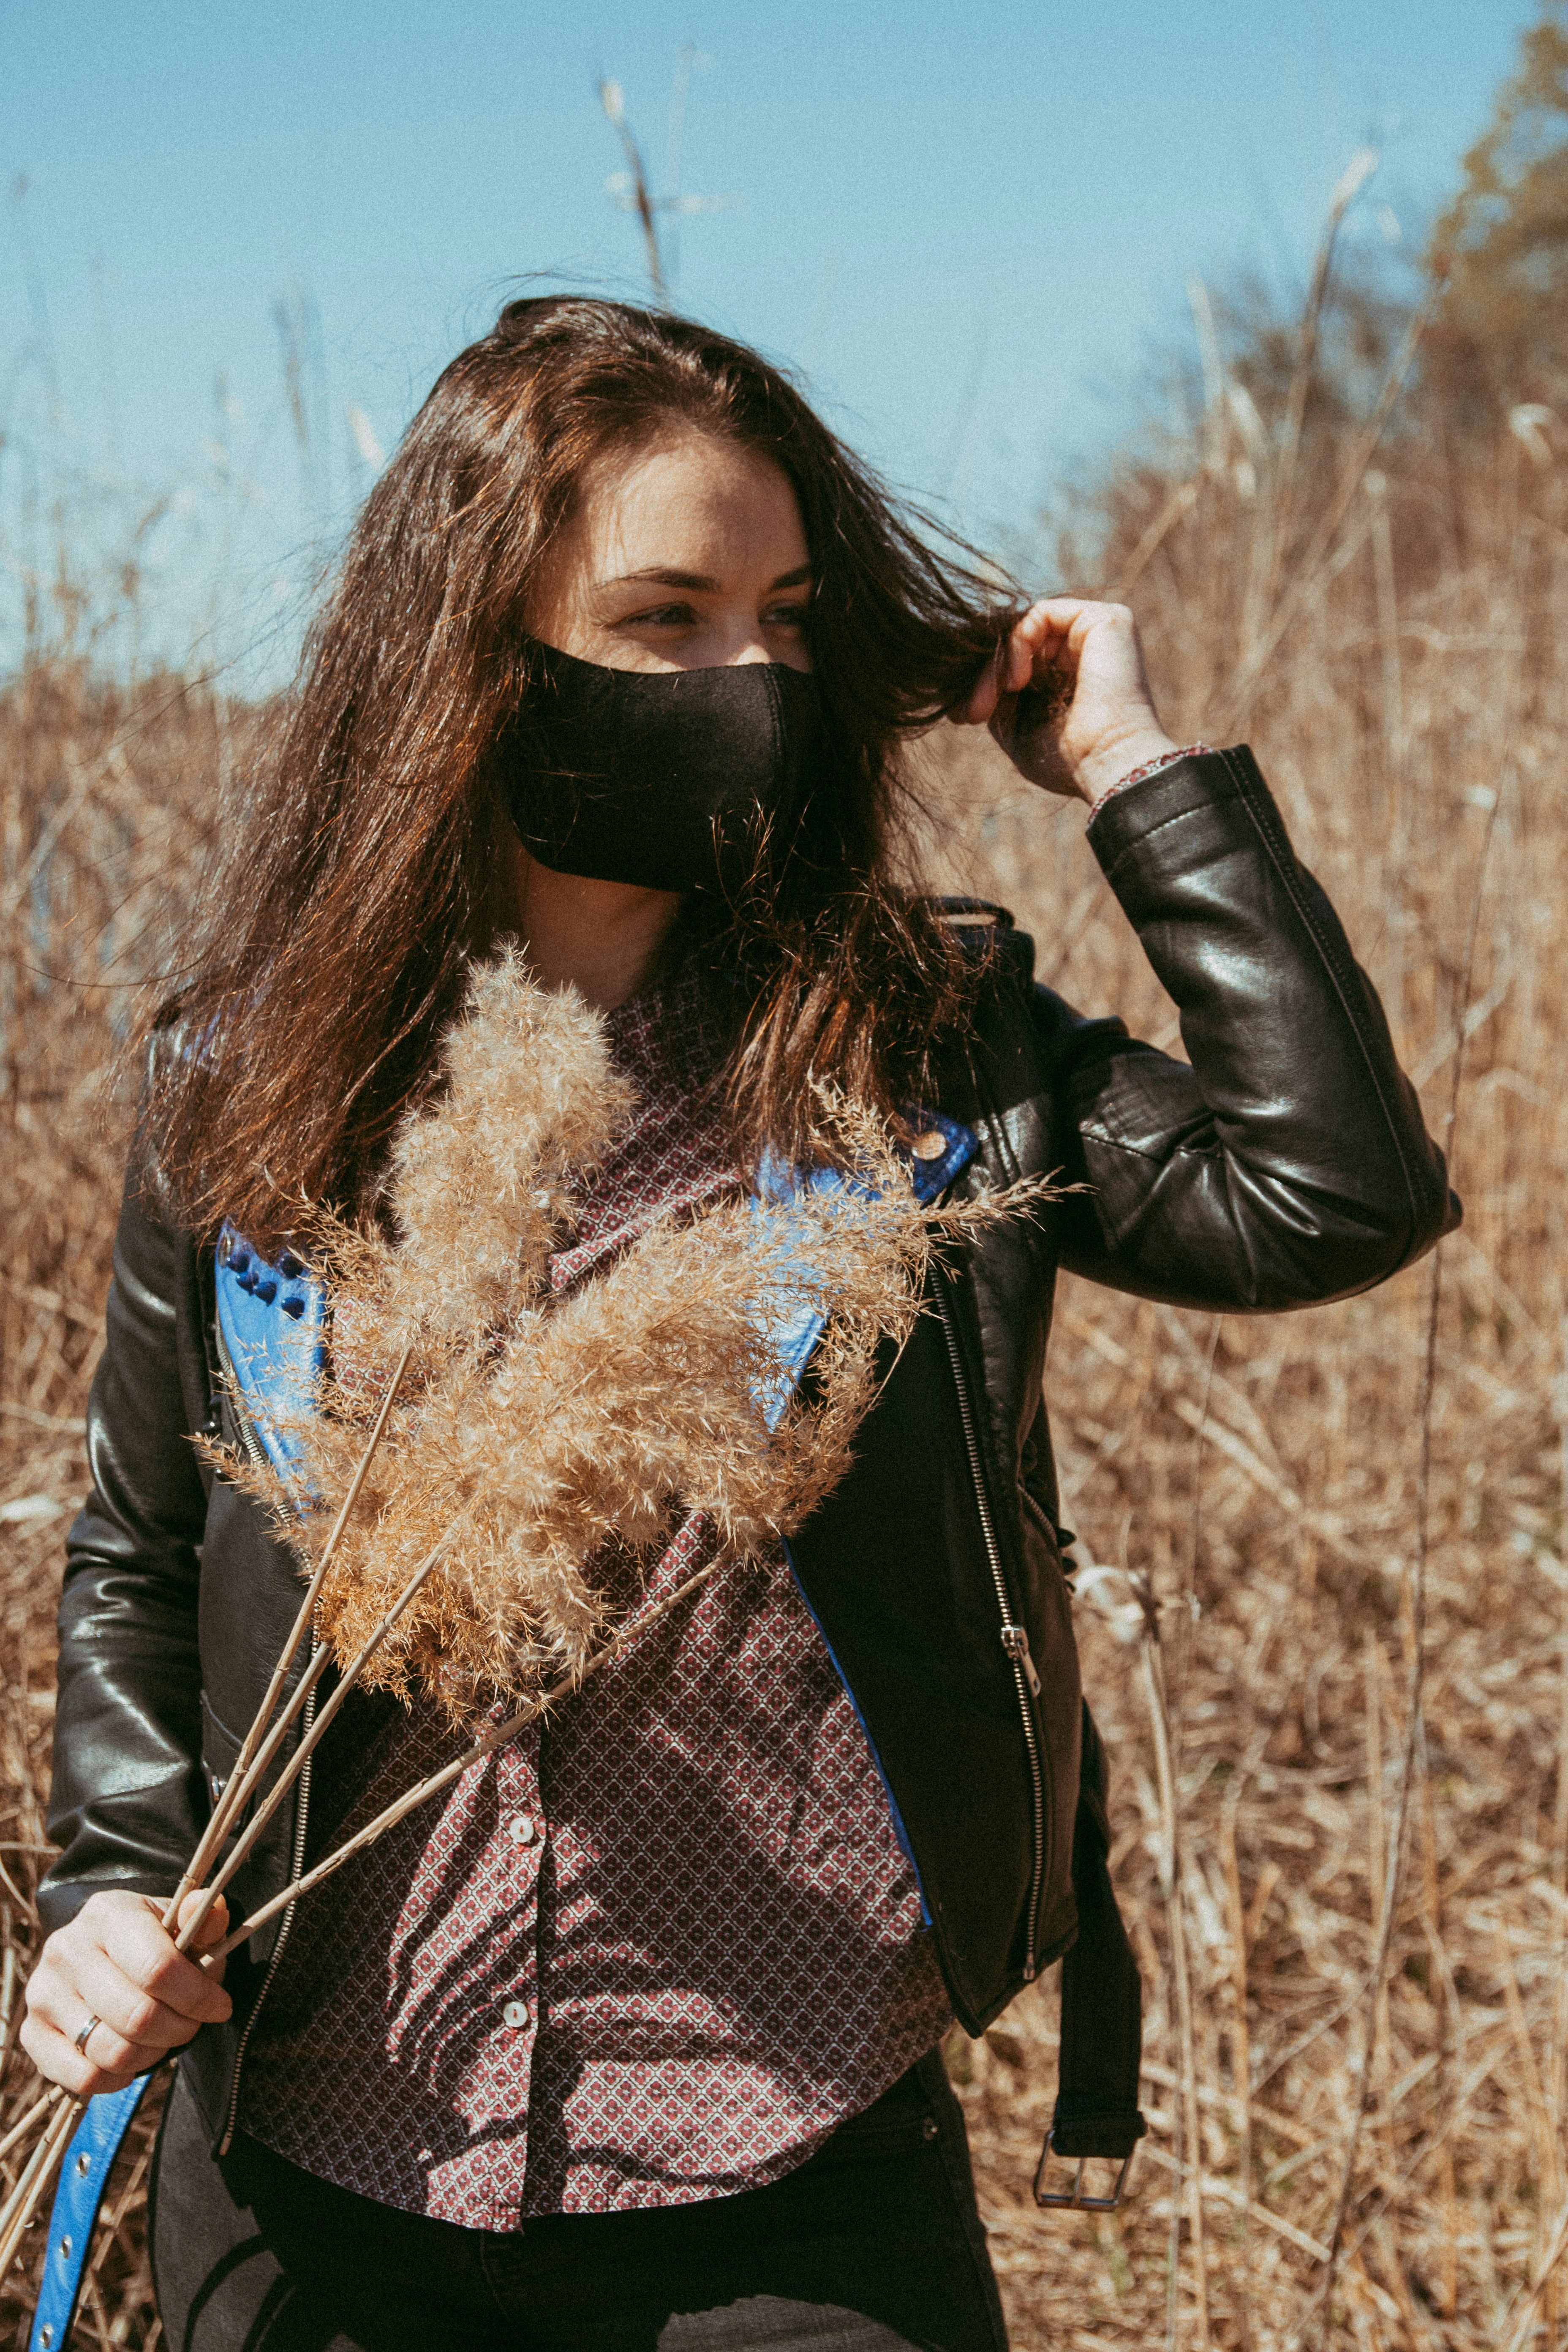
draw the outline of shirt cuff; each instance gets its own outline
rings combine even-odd
[[[1091,818],[1113,797],[1133,786],[1160,773],[1179,761],[1209,753],[1212,748],[1202,741],[1173,750],[1139,766],[1099,793],[1090,804],[1089,814]]]

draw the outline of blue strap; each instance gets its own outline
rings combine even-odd
[[[66,2152],[51,2212],[47,2252],[29,2343],[29,2352],[63,2352],[76,2313],[93,2234],[114,2159],[153,2076],[147,2073],[118,2093],[91,2098]]]

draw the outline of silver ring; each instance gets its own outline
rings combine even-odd
[[[74,2047],[79,2054],[86,2056],[86,2046],[92,2033],[103,2022],[99,2015],[91,2014],[74,2038]]]

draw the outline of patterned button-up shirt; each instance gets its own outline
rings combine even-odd
[[[310,2173],[397,2208],[490,2231],[513,2229],[531,2215],[689,2202],[766,2184],[800,2164],[836,2125],[869,2104],[942,2035],[951,2017],[916,1889],[858,1717],[783,1557],[726,1568],[622,1650],[574,1696],[340,1872],[299,1909],[246,2060],[239,2119],[242,2128]],[[658,1213],[689,1209],[737,1184],[722,1116],[703,1088],[714,1065],[695,987],[645,993],[608,1017],[613,1051],[638,1089],[638,1113],[582,1202],[576,1235],[551,1269],[559,1289],[590,1277]],[[458,1751],[440,1717],[417,1704],[372,1758],[345,1833]],[[631,1560],[600,1564],[627,1606],[652,1603],[691,1573],[709,1540],[700,1519],[689,1522],[644,1583]]]

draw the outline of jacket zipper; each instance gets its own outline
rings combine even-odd
[[[932,1265],[932,1286],[947,1346],[977,1508],[990,1570],[1001,1616],[1000,1641],[1013,1673],[1032,1787],[1033,1807],[1033,1862],[1027,1909],[1025,1980],[1033,1980],[1037,1973],[1037,1913],[1045,1864],[1045,1791],[1039,1745],[1030,1699],[1040,1696],[1041,1683],[1030,1653],[1026,1628],[1015,1621],[988,1495],[972,1404],[945,1277],[940,1266]]]
[[[279,1968],[298,1906],[291,1902],[284,1912],[263,1980],[236,2049],[226,2120],[216,2152],[221,2157],[228,2152],[236,2127],[243,2064],[257,2020]],[[214,1330],[219,1361],[226,1379],[237,1427],[247,1454],[256,1467],[267,1467],[234,1376],[233,1364],[216,1314]],[[295,1799],[295,1822],[289,1875],[291,1882],[303,1874],[313,1756],[308,1756],[300,1769]],[[308,1738],[315,1717],[318,1691],[314,1685],[308,1695],[300,1727],[300,1738]],[[320,1654],[321,1643],[312,1641],[311,1664]]]
[[[223,1335],[221,1318],[215,1309],[212,1328],[219,1366],[224,1378],[240,1443],[254,1469],[265,1471],[270,1467],[255,1435],[239,1388],[231,1356]]]

